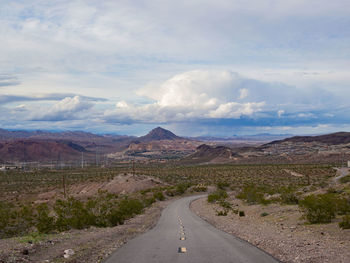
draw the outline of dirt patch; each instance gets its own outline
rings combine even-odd
[[[290,170],[288,169],[283,169],[283,170],[293,176],[298,177],[304,177],[304,175]]]
[[[100,190],[107,191],[110,193],[121,194],[128,194],[152,188],[159,186],[164,186],[164,183],[154,178],[148,176],[140,175],[125,174],[127,175],[121,175],[115,176],[112,180],[103,182],[95,182],[77,183],[73,185],[67,185],[67,191],[68,195],[78,198],[85,198],[95,196]],[[59,197],[62,197],[62,189],[56,189],[51,191],[39,194],[36,199],[35,203],[46,202],[50,200],[54,200]]]
[[[229,200],[236,208],[245,212],[245,216],[241,217],[231,212],[226,216],[216,216],[217,211],[223,210],[220,206],[213,204],[208,204],[206,197],[192,202],[191,209],[201,217],[218,228],[245,240],[262,249],[274,256],[283,262],[303,262],[307,263],[332,262],[332,263],[339,262],[345,263],[350,261],[350,230],[342,230],[338,227],[337,222],[323,225],[305,225],[297,206],[288,205],[284,206],[274,204],[266,206],[254,205],[249,206],[244,204],[239,200],[233,198]]]
[[[129,240],[155,226],[161,214],[161,212],[172,200],[162,202],[158,202],[154,204],[149,208],[145,210],[145,213],[126,221],[124,225],[117,226],[112,228],[97,228],[93,227],[83,230],[73,230],[54,235],[50,235],[33,244],[20,242],[19,238],[4,239],[0,241],[0,263],[34,262],[38,263],[45,262],[100,262],[107,257],[114,251]],[[64,251],[68,249],[73,249],[74,255],[67,259],[63,259]]]

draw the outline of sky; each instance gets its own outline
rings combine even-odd
[[[96,1],[54,0],[40,1],[0,0],[0,128],[38,130],[79,130],[100,133],[140,135],[159,125],[180,135],[193,136],[207,135],[224,136],[265,133],[280,134],[316,134],[350,130],[350,1],[346,0],[176,0],[112,0]]]

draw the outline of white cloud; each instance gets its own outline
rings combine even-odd
[[[283,110],[278,110],[277,114],[279,118],[286,112]]]
[[[314,114],[312,113],[299,113],[297,116],[301,118],[307,118],[314,117]]]
[[[257,112],[261,111],[265,104],[263,101],[241,102],[236,101],[247,97],[249,93],[247,89],[240,88],[243,78],[236,73],[228,71],[219,71],[195,70],[176,75],[163,83],[159,86],[148,86],[137,91],[138,96],[145,96],[155,102],[144,105],[135,105],[122,101],[118,102],[115,109],[106,111],[105,115],[108,119],[121,120],[135,120],[147,122],[156,122],[187,121],[192,119],[219,118],[232,118],[237,119],[243,116],[252,116]]]
[[[245,103],[243,104],[235,102],[230,102],[228,103],[222,104],[216,109],[209,112],[208,116],[214,118],[232,118],[236,119],[239,118],[243,115],[247,116],[251,116],[255,113],[261,111],[263,107],[265,104],[265,102],[253,103]]]
[[[84,99],[78,95],[73,97],[67,97],[49,107],[50,108],[36,107],[32,108],[32,116],[29,118],[33,120],[48,121],[59,121],[64,120],[79,119],[79,114],[83,113],[87,110],[91,109],[93,107],[93,103]]]

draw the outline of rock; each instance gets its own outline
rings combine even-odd
[[[68,258],[76,253],[73,251],[75,250],[69,249],[65,250],[64,251],[64,256],[63,254],[64,258]]]

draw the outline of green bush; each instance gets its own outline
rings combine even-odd
[[[4,229],[8,225],[10,218],[10,212],[9,214],[10,208],[8,204],[0,201],[0,231]],[[0,237],[1,239],[1,234]]]
[[[112,209],[111,209],[107,216],[108,221],[108,225],[113,226],[121,225],[124,224],[124,219],[125,221],[126,217],[123,213],[123,212],[118,209],[114,208]]]
[[[22,205],[19,209],[19,210],[15,209],[11,214],[12,218],[14,219],[12,222],[13,227],[11,231],[16,235],[22,235],[29,232],[34,225],[35,216],[33,207],[29,204],[26,205]]]
[[[181,195],[185,193],[185,191],[192,185],[189,183],[179,183],[181,184],[177,184],[175,190],[175,192],[177,195]]]
[[[56,225],[57,229],[61,231],[66,230],[73,228],[78,229],[82,229],[89,226],[89,221],[90,217],[88,211],[82,202],[70,196],[67,200],[57,200],[53,208],[55,212],[57,217],[56,221]]]
[[[297,196],[293,190],[291,189],[285,188],[287,189],[282,189],[281,192],[280,199],[280,203],[285,204],[293,205],[294,204],[298,204],[299,202],[299,200]]]
[[[126,199],[121,200],[118,205],[118,208],[122,215],[124,219],[127,219],[132,217],[133,216],[141,213],[144,207],[141,201],[140,201],[136,199],[130,199],[126,198]]]
[[[246,201],[250,204],[267,204],[270,202],[264,198],[264,189],[262,188],[257,187],[253,186],[245,186],[240,193],[236,195],[237,198],[242,199]]]
[[[218,190],[208,195],[207,199],[209,203],[211,203],[222,200],[226,199],[228,197],[228,193],[227,195],[226,191],[222,190]]]
[[[264,217],[269,215],[269,213],[265,212],[264,212],[259,215],[262,217]]]
[[[149,207],[151,205],[156,202],[156,199],[153,197],[149,198],[144,199],[144,201],[143,202],[145,207]]]
[[[154,198],[160,201],[164,201],[165,199],[165,198],[162,192],[158,191],[160,192],[155,192],[153,195]]]
[[[37,213],[36,222],[36,226],[37,230],[41,233],[47,233],[51,232],[54,228],[55,227],[54,222],[54,217],[49,216],[50,211],[49,208],[46,203],[42,203],[44,204],[40,204],[36,209]]]
[[[306,219],[312,224],[317,223],[329,223],[336,216],[337,209],[335,205],[336,199],[333,194],[323,194],[319,195],[311,195],[306,197],[298,203],[300,207],[301,207],[305,214]]]
[[[220,200],[219,203],[219,205],[226,209],[232,209],[232,204],[224,200]]]
[[[346,176],[341,178],[340,181],[340,182],[344,184],[350,182],[350,175],[348,175]]]
[[[229,183],[224,181],[221,181],[216,184],[218,189],[224,190],[225,188],[230,186],[230,184]]]
[[[336,208],[337,214],[342,215],[350,214],[350,199],[348,199],[344,197],[337,197],[339,198],[335,198],[335,202],[334,204]]]
[[[350,215],[346,215],[346,217],[345,215],[340,223],[339,221],[339,227],[343,229],[350,229]]]
[[[221,211],[217,211],[217,216],[227,216],[228,212],[227,210],[219,210]]]
[[[193,186],[193,191],[198,192],[206,192],[207,191],[207,187],[205,186],[195,186],[194,188]]]
[[[239,211],[239,215],[240,217],[244,217],[245,216],[245,212],[243,211]]]
[[[48,233],[55,230],[62,231],[73,229],[82,229],[91,226],[103,227],[114,226],[125,223],[124,221],[142,212],[144,208],[150,205],[156,201],[155,197],[145,198],[142,200],[124,197],[122,200],[118,195],[112,194],[105,191],[100,191],[98,195],[85,201],[78,200],[72,197],[65,200],[57,200],[51,208],[45,203],[36,206],[30,205],[23,205],[19,207],[10,206],[9,204],[0,202],[0,238],[23,235],[36,230],[40,233]],[[154,195],[159,199],[164,198],[162,192],[158,192]]]

